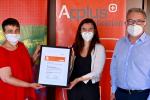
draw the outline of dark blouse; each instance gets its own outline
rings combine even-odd
[[[71,76],[70,81],[72,81],[76,78],[81,77],[81,76],[86,75],[86,74],[91,72],[91,55],[86,56],[88,57],[76,56],[76,58],[74,64],[74,68]]]

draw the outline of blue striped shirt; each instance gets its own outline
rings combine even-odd
[[[110,72],[112,81],[112,91],[114,94],[118,86],[119,87],[124,89],[137,90],[142,90],[150,88],[150,36],[145,33],[143,33],[141,37],[133,44],[132,45],[127,36],[119,40],[116,45],[114,53],[112,59]]]

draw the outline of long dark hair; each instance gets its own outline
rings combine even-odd
[[[90,55],[92,50],[95,46],[96,43],[100,43],[98,35],[98,32],[96,24],[93,19],[89,18],[85,18],[87,19],[83,19],[80,23],[77,30],[76,35],[76,36],[73,46],[75,53],[75,55],[80,55],[80,54],[83,49],[84,45],[84,41],[81,35],[81,28],[83,25],[83,24],[87,23],[91,23],[94,27],[94,35],[91,41],[88,53],[87,55]]]

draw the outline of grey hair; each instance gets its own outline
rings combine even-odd
[[[144,17],[146,20],[147,16],[144,10],[140,8],[132,8],[128,10],[127,15],[127,17],[130,13],[134,12],[141,13]]]

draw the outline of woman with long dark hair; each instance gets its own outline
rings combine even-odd
[[[73,62],[72,73],[70,79],[70,84],[68,92],[68,99],[71,100],[98,100],[100,99],[99,90],[99,82],[100,78],[103,68],[105,61],[105,51],[104,47],[100,43],[98,35],[98,32],[96,24],[93,19],[87,18],[83,20],[82,20],[78,27],[78,28],[74,44],[73,45],[73,52],[72,57],[74,59]]]

